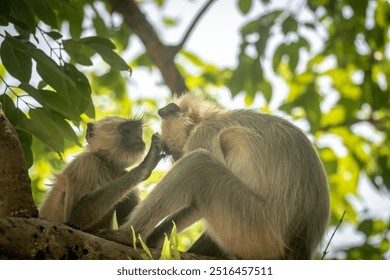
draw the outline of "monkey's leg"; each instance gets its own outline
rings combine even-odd
[[[265,217],[263,209],[264,199],[257,195],[226,167],[209,152],[200,148],[188,154],[178,161],[149,195],[132,213],[128,222],[122,228],[129,228],[134,227],[135,231],[145,238],[150,235],[157,223],[164,218],[181,209],[192,206],[198,211],[198,217],[205,219],[214,236],[224,236],[217,242],[232,243],[236,246],[240,246],[240,239],[255,238]]]

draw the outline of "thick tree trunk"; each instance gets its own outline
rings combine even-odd
[[[0,218],[9,216],[18,217],[38,217],[38,211],[32,199],[31,184],[23,152],[16,131],[6,117],[0,103]]]

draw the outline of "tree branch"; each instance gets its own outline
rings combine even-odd
[[[180,43],[176,46],[175,45],[174,49],[176,52],[176,53],[180,51],[180,49],[182,49],[190,35],[200,19],[202,17],[209,7],[215,0],[209,0],[199,12],[197,16],[194,19],[192,23],[189,27],[183,38]]]
[[[137,260],[142,259],[140,253],[133,248],[104,239],[72,228],[62,224],[41,219],[29,218],[4,218],[0,220],[0,259],[65,259],[81,259],[98,260],[102,259],[117,260]],[[186,260],[211,259],[213,258],[187,253],[181,253],[181,259]],[[161,252],[160,250],[151,250],[153,259],[159,259]]]
[[[123,15],[124,21],[127,25],[141,40],[145,47],[146,51],[154,63],[159,69],[164,79],[166,84],[170,89],[172,93],[180,95],[188,90],[185,84],[184,78],[183,78],[175,64],[174,59],[176,53],[173,48],[162,43],[162,42],[155,30],[138,6],[135,0],[109,0],[113,10]]]

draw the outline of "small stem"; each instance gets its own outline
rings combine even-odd
[[[326,248],[324,249],[323,254],[321,259],[322,261],[325,257],[327,255],[329,246],[332,241],[334,237],[336,232],[340,226],[343,221],[343,219],[346,213],[346,210],[344,210],[344,211],[341,218],[340,219],[338,224],[333,232],[329,241],[327,244]]]

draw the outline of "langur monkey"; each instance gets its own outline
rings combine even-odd
[[[249,110],[223,110],[212,103],[191,94],[185,94],[158,111],[162,121],[160,144],[163,151],[177,160],[173,166],[143,202],[136,207],[125,224],[120,229],[115,240],[123,239],[127,233],[127,239],[131,240],[131,227],[145,239],[156,239],[156,233],[163,233],[156,225],[164,219],[163,225],[174,219],[179,231],[198,220],[203,219],[206,228],[205,232],[189,251],[195,253],[241,259],[310,259],[314,257],[315,249],[321,241],[327,226],[329,215],[329,195],[326,176],[320,160],[307,137],[296,127],[282,118]]]
[[[139,202],[139,194],[135,186],[148,178],[161,158],[158,135],[153,135],[150,150],[142,163],[130,171],[124,170],[130,166],[139,163],[144,157],[145,144],[142,137],[142,131],[143,123],[141,119],[127,119],[116,117],[108,117],[87,125],[86,139],[88,144],[84,151],[79,155],[59,174],[55,176],[53,187],[40,209],[40,217],[49,220],[65,223],[82,230],[111,229],[115,210],[118,224],[123,224],[128,215]]]

